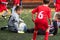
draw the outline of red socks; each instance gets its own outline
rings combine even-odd
[[[44,40],[48,40],[49,32],[46,32]]]
[[[36,30],[33,34],[33,40],[36,40],[37,34]],[[46,32],[44,40],[48,40],[49,34],[49,32]]]
[[[33,40],[36,40],[37,34],[36,30],[33,34]]]

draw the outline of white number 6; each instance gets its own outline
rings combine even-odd
[[[43,11],[41,11],[38,16],[39,19],[43,19],[43,13],[42,15]]]

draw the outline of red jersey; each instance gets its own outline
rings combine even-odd
[[[52,17],[50,16],[51,14],[50,13],[51,11],[49,7],[42,5],[43,6],[39,6],[32,11],[33,14],[37,12],[37,15],[36,20],[43,22],[43,21],[47,21],[47,17],[48,18]]]
[[[2,5],[6,6],[7,5],[2,2],[7,2],[7,0],[0,0],[0,5]]]
[[[20,4],[20,0],[13,0],[13,4],[16,4],[14,5]]]
[[[55,2],[60,4],[60,0],[55,0],[57,1]]]
[[[0,0],[0,2],[7,2],[7,0]]]
[[[3,4],[7,2],[7,0],[0,0],[0,12],[2,12],[3,10],[7,10],[6,4]],[[4,3],[3,2],[4,2]]]
[[[55,6],[56,12],[59,12],[60,10],[60,0],[56,0],[56,2]]]
[[[37,16],[35,22],[34,21],[35,25],[35,30],[42,29],[42,30],[46,30],[48,27],[48,20],[46,19],[51,18],[50,14],[51,15],[50,11],[51,12],[50,8],[46,6],[42,5],[43,6],[39,6],[32,11],[32,14],[35,14],[37,11]]]

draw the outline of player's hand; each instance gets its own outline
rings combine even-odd
[[[47,25],[50,27],[52,25]]]
[[[16,5],[19,6],[19,4]]]
[[[8,4],[8,2],[5,3]]]

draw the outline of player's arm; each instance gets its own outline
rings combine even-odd
[[[33,8],[32,15],[32,21],[34,22],[35,21],[34,16],[34,15],[37,11],[37,8],[35,8],[34,10]]]
[[[52,18],[49,18],[49,23],[51,26],[52,22]]]
[[[52,18],[51,11],[51,10],[48,11],[49,15],[48,13],[49,24],[51,25],[52,24],[52,20],[51,16]]]
[[[13,16],[13,20],[12,21],[14,22],[14,26],[18,32],[19,20],[17,16],[15,16],[17,17]]]
[[[20,20],[17,16],[15,17],[13,17],[15,22],[19,23],[19,19]]]

